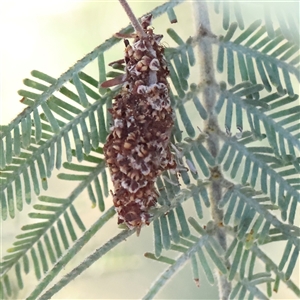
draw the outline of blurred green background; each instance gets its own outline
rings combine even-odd
[[[22,80],[30,75],[31,70],[36,69],[57,78],[79,59],[129,23],[128,19],[117,1],[2,1],[0,14],[2,45],[0,49],[1,58],[0,99],[0,124],[8,124],[25,107],[19,102],[21,98],[16,91],[23,88]],[[153,252],[152,237],[152,226],[142,229],[140,237],[133,236],[105,256],[58,293],[53,299],[139,299],[144,295],[150,285],[167,266],[144,258],[143,254],[148,251]],[[218,292],[216,287],[210,286],[204,275],[200,273],[200,289],[194,284],[190,266],[186,265],[167,285],[158,295],[156,299],[217,299]],[[163,42],[166,47],[174,45],[171,39],[167,37],[165,30],[171,27],[186,39],[190,35],[194,35],[191,13],[191,3],[186,3],[176,8],[179,23],[170,25],[166,14],[154,21],[155,32],[164,34]],[[58,279],[69,271],[110,238],[119,232],[115,217],[98,233],[66,267]],[[14,241],[14,236],[20,233],[20,227],[30,222],[27,216],[31,206],[25,205],[22,215],[18,212],[15,219],[1,223],[1,258]],[[75,203],[87,228],[101,215],[97,208],[92,209],[87,193],[83,193]],[[49,190],[41,193],[58,197],[66,197],[74,188],[73,184],[56,179],[57,170],[49,182]],[[136,15],[140,16],[164,2],[162,1],[128,1]],[[105,54],[106,64],[123,56],[123,43],[119,43],[116,47]],[[29,280],[25,280],[27,286],[13,299],[24,299],[37,283],[31,272]],[[212,25],[216,33],[222,32],[220,17],[213,14]],[[291,299],[295,296],[283,287],[275,299]],[[97,78],[96,62],[84,70]],[[187,215],[194,215],[192,201],[184,204]],[[194,122],[201,128],[201,120],[195,114]],[[205,224],[209,219],[209,210],[201,223]],[[192,75],[197,83],[197,67]],[[111,207],[111,199],[106,199],[106,207]],[[36,203],[37,198],[34,194],[31,202]]]

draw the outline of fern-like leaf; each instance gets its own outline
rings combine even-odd
[[[284,87],[290,96],[294,96],[294,91],[291,82],[290,75],[295,76],[300,82],[299,60],[299,56],[295,54],[299,51],[299,45],[292,41],[286,41],[280,30],[275,31],[275,38],[268,38],[265,27],[260,27],[261,21],[256,21],[248,27],[248,28],[232,41],[231,40],[237,27],[235,23],[232,24],[224,37],[220,37],[219,42],[219,50],[217,64],[217,69],[222,73],[224,69],[224,62],[225,50],[227,55],[227,69],[228,83],[234,86],[236,81],[235,74],[235,70],[239,69],[242,80],[246,81],[248,80],[254,84],[257,84],[255,65],[266,90],[270,92],[272,90],[271,85],[275,86],[279,94],[284,94]],[[239,65],[235,66],[234,53],[236,53]],[[284,80],[283,84],[280,74],[280,69]]]

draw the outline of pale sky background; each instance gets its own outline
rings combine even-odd
[[[128,20],[117,1],[5,1],[1,0],[0,5],[0,24],[1,36],[0,59],[0,124],[7,124],[25,107],[18,101],[22,98],[16,93],[20,89],[26,89],[21,81],[25,78],[30,78],[30,70],[38,70],[57,78],[78,60],[128,24]],[[86,271],[68,286],[56,295],[53,299],[108,299],[128,297],[133,299],[142,296],[150,285],[166,266],[143,258],[143,253],[147,251],[154,251],[151,242],[152,228],[144,228],[140,237],[132,237]],[[175,299],[215,298],[217,294],[216,288],[209,285],[201,273],[200,288],[196,288],[192,278],[191,267],[188,265],[182,269],[157,297]],[[170,24],[166,15],[160,18],[154,22],[155,32],[164,34],[164,41],[167,46],[172,43],[165,32],[159,31],[171,27],[176,30],[179,34],[183,34],[193,26],[189,4],[185,4],[175,9],[178,15],[179,23],[174,25]],[[65,268],[64,275],[68,272],[110,237],[118,232],[115,217],[107,226],[107,230],[98,235],[83,249],[82,254],[78,256]],[[7,220],[3,226],[4,231],[2,251],[6,249],[13,243],[15,235],[20,233],[19,227],[29,222],[26,216],[30,206],[25,205],[23,214],[24,219]],[[87,228],[101,215],[97,209],[91,209],[91,204],[86,194],[82,194],[79,206]],[[72,184],[60,181],[53,177],[49,182],[49,190],[40,194],[54,195],[61,197],[67,196],[72,189]],[[133,10],[139,17],[164,1],[130,1]],[[123,44],[119,43],[117,47],[110,52],[110,56],[106,56],[107,64],[111,61],[122,57]],[[282,292],[273,299],[292,299],[293,295],[285,287],[281,282]],[[19,293],[19,299],[23,299],[36,283],[33,278],[30,286]],[[214,27],[220,27],[220,16],[214,19]],[[106,205],[110,208],[111,202],[107,201]],[[188,208],[193,211],[193,204]],[[132,250],[132,242],[136,249]],[[207,218],[200,222],[205,223]],[[35,195],[32,202],[36,201]]]

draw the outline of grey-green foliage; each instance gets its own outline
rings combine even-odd
[[[227,82],[221,82],[217,89],[219,97],[215,109],[221,120],[219,136],[222,145],[218,157],[214,158],[205,147],[207,132],[198,132],[198,124],[189,117],[192,110],[204,121],[208,116],[201,100],[202,85],[190,76],[190,70],[197,67],[194,49],[198,36],[193,33],[185,42],[172,28],[166,31],[177,44],[164,50],[169,65],[172,88],[170,96],[176,115],[172,139],[178,162],[190,167],[190,172],[181,167],[181,186],[176,185],[176,175],[167,172],[157,180],[157,187],[160,192],[159,206],[154,212],[154,253],[146,253],[146,257],[170,265],[158,279],[143,299],[151,299],[174,273],[185,263],[190,262],[195,282],[199,281],[199,268],[203,269],[209,282],[215,284],[213,270],[217,269],[232,282],[231,298],[267,299],[278,289],[280,281],[299,296],[299,288],[291,279],[299,254],[299,230],[295,218],[300,199],[299,128],[300,109],[297,92],[299,81],[299,27],[296,12],[287,16],[286,12],[260,5],[261,19],[248,24],[242,19],[243,7],[236,3],[215,2],[215,12],[222,13],[223,26],[226,31],[223,36],[209,36],[217,49],[216,70],[227,73]],[[25,286],[27,272],[33,271],[41,282],[29,297],[35,299],[79,250],[114,214],[114,209],[105,207],[104,200],[108,195],[108,174],[103,155],[103,144],[109,131],[111,119],[107,110],[120,87],[110,90],[99,88],[99,83],[122,72],[118,70],[106,73],[104,56],[120,39],[113,37],[92,51],[57,79],[35,70],[31,74],[33,78],[24,80],[25,85],[31,89],[18,91],[27,107],[8,125],[0,128],[0,175],[1,215],[2,221],[17,216],[16,209],[21,212],[24,201],[30,205],[32,192],[38,195],[47,188],[53,169],[64,168],[58,177],[62,180],[75,181],[75,188],[64,199],[42,194],[29,216],[33,221],[24,227],[1,262],[0,290],[3,298],[12,296],[11,278],[16,279],[19,290]],[[220,178],[224,193],[218,208],[225,210],[223,222],[229,245],[226,252],[213,237],[217,226],[211,221],[203,227],[203,212],[210,204],[207,188],[216,165],[221,165],[226,179]],[[80,265],[40,298],[48,299],[82,271],[133,232],[123,231],[98,249],[87,265]],[[86,188],[91,201],[103,214],[99,221],[87,230],[73,204]],[[287,244],[280,261],[273,261],[261,245],[283,241]],[[171,21],[175,19],[178,1],[172,1],[151,11],[154,17],[167,13]],[[84,66],[98,62],[99,78],[93,78],[84,72]],[[192,201],[199,220],[187,216],[182,203]],[[265,272],[259,272],[254,268],[258,262],[265,266]],[[166,250],[180,253],[176,258],[170,258]],[[225,265],[226,258],[231,260],[231,268]],[[133,32],[129,26],[122,33]],[[275,29],[273,21],[278,21],[279,27]],[[230,22],[232,14],[237,22]],[[80,229],[83,233],[80,239],[78,235]],[[189,110],[184,106],[190,102]]]

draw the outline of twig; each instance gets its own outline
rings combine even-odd
[[[219,150],[219,136],[216,134],[219,130],[217,115],[214,112],[214,107],[216,103],[216,89],[213,58],[212,51],[212,40],[205,37],[211,36],[211,31],[207,5],[205,1],[206,0],[194,2],[194,7],[193,11],[195,16],[196,30],[200,37],[198,44],[199,51],[200,79],[200,85],[203,86],[202,95],[204,106],[208,114],[208,118],[205,122],[204,132],[208,133],[207,144],[208,150],[213,157],[217,157]],[[211,169],[211,183],[209,189],[209,195],[211,206],[211,211],[212,217],[216,225],[222,224],[223,216],[223,211],[217,207],[222,197],[222,174],[219,165]],[[223,300],[228,299],[231,291],[231,285],[226,276],[218,272],[219,298]],[[216,235],[217,240],[225,251],[227,247],[226,234],[220,226]],[[227,260],[225,265],[229,268],[231,263]]]
[[[66,275],[57,283],[42,295],[38,300],[47,300],[52,298],[52,296],[60,290],[75,278],[88,268],[96,261],[108,252],[135,232],[135,230],[124,230],[111,239],[101,247],[97,249],[90,255],[79,265]],[[37,298],[32,298],[35,299]]]
[[[146,37],[146,35],[141,25],[135,16],[126,0],[119,0],[120,3],[125,11],[131,22],[133,27],[134,27],[136,32],[139,36],[140,38],[142,37]]]
[[[99,230],[107,221],[115,215],[115,211],[114,207],[111,207],[93,224],[89,230],[84,233],[82,237],[78,239],[74,245],[60,258],[52,269],[35,288],[32,292],[25,300],[32,300],[36,299],[42,292],[66,265],[82,248]],[[50,299],[52,297],[47,298],[47,295],[46,299]],[[53,292],[51,296],[55,293]]]
[[[190,259],[192,255],[196,253],[199,249],[201,247],[207,242],[208,236],[204,236],[199,239],[197,243],[196,243],[178,258],[174,264],[173,264],[163,272],[157,280],[156,280],[147,293],[142,299],[145,300],[149,300],[154,298],[154,297],[166,283],[186,262]]]

